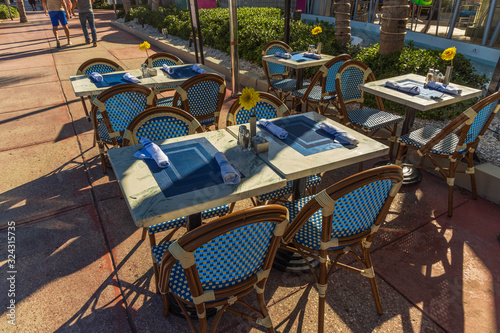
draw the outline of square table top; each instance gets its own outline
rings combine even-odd
[[[129,73],[137,78],[141,81],[139,84],[150,88],[166,86],[174,86],[183,84],[189,77],[176,78],[168,76],[160,67],[154,67],[157,71],[157,75],[146,78],[142,76],[142,69],[134,69],[109,73],[110,74],[122,74]],[[76,96],[78,97],[83,96],[96,95],[111,87],[97,87],[91,80],[89,75],[78,75],[76,76],[71,76],[70,81]],[[220,75],[224,78],[224,75],[202,64],[197,64],[208,73],[212,73]],[[174,69],[194,65],[192,64],[183,64],[185,65],[171,66]]]
[[[174,195],[164,194],[151,170],[145,161],[134,157],[133,154],[142,148],[142,144],[108,150],[109,158],[125,199],[135,223],[138,227],[146,227],[180,217],[198,213],[205,210],[279,189],[286,185],[286,180],[276,173],[251,151],[243,150],[237,146],[237,140],[225,130],[218,130],[170,139],[156,143],[166,149],[170,144],[179,145],[186,141],[208,141],[213,148],[225,154],[229,161],[240,171],[243,176],[240,183],[235,185],[227,185],[222,182],[213,181],[208,178],[202,189],[187,191]],[[170,172],[176,172],[174,167]]]
[[[309,59],[306,61],[297,62],[292,59],[287,59],[283,58],[273,55],[267,55],[262,57],[262,60],[286,66],[292,68],[296,69],[300,69],[309,67],[320,66],[326,63],[335,57],[330,55],[325,54],[321,54],[321,59]],[[301,53],[305,53],[303,52],[291,52],[292,55]]]
[[[319,114],[315,112],[309,112],[289,116],[285,118],[305,116],[317,123],[325,121],[330,123],[344,130],[359,140],[359,144],[355,148],[349,149],[345,147],[341,147],[327,150],[307,155],[301,153],[270,133],[257,127],[257,134],[266,138],[269,142],[269,151],[259,154],[260,158],[270,165],[280,174],[288,180],[294,180],[315,174],[357,163],[377,157],[387,155],[389,147],[356,131]],[[240,125],[235,125],[226,128],[233,136],[237,137],[238,129]]]
[[[480,96],[483,91],[476,89],[452,83],[449,84],[463,91],[460,96],[456,96],[440,92],[435,90],[423,88],[425,77],[417,74],[407,74],[399,76],[375,81],[359,85],[361,90],[415,109],[421,111],[427,111],[436,108],[452,104],[475,97]],[[386,81],[389,80],[395,81],[401,84],[408,83],[414,84],[419,86],[422,94],[413,96],[384,86]],[[441,99],[435,100],[430,98],[430,94],[437,96],[442,96]]]

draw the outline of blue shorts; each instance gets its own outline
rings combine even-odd
[[[66,17],[65,11],[50,11],[49,14],[51,21],[53,26],[56,27],[60,24],[58,23],[61,22],[61,25],[64,26],[68,24]]]

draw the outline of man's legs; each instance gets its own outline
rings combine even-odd
[[[88,15],[87,19],[88,19],[89,26],[91,31],[93,43],[94,43],[94,46],[97,46],[97,37],[95,23],[94,16],[93,12],[87,13]]]
[[[70,36],[70,34],[69,29],[67,25],[63,25],[63,28],[66,35],[67,40],[67,44],[70,45],[71,45]]]
[[[53,26],[53,33],[55,37],[58,49],[59,47],[60,49],[60,43],[58,37],[58,26]]]
[[[85,40],[87,44],[90,44],[90,39],[88,31],[86,24],[87,18],[91,13],[87,12],[79,12],[79,18],[83,32]]]

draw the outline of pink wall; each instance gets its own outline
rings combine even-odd
[[[302,13],[305,13],[306,9],[306,0],[297,0],[296,3],[296,9],[298,10],[302,10]]]
[[[216,0],[197,0],[199,10],[200,9],[205,9],[212,8],[216,8]],[[304,1],[305,3],[305,0]]]

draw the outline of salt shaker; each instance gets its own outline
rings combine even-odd
[[[147,64],[143,63],[142,65],[141,63],[142,75],[143,77],[147,77],[149,76],[148,73],[148,69]]]

